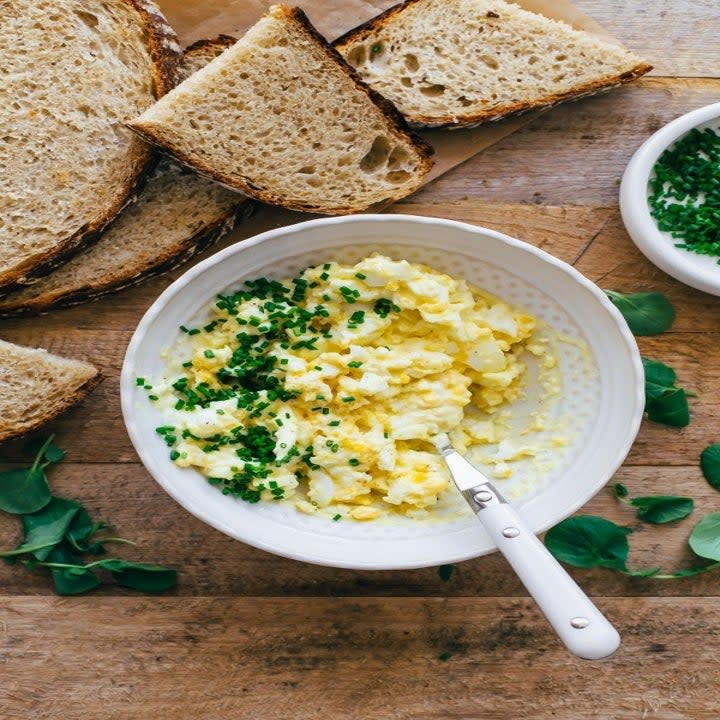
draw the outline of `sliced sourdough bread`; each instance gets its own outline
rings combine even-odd
[[[393,101],[412,125],[420,127],[470,126],[518,112],[551,105],[631,81],[653,68],[624,48],[501,0],[407,0],[337,39],[333,44],[367,84]]]
[[[431,165],[429,147],[413,135],[393,106],[361,83],[353,71],[316,31],[299,9],[275,5],[239,42],[131,122],[129,126],[185,164],[222,183],[261,200],[293,209],[329,214],[361,211],[405,196],[418,188]]]
[[[25,347],[0,340],[0,441],[25,434],[36,429],[81,400],[100,382],[101,374],[98,368],[86,362],[66,358],[51,354],[45,350]]]
[[[54,306],[77,304],[137,283],[183,262],[231,229],[237,217],[250,210],[252,201],[186,169],[167,158],[163,158],[140,193],[137,202],[127,207],[103,233],[101,239],[49,274],[31,284],[0,297],[0,316],[42,312]],[[233,37],[221,36],[212,40],[200,41],[187,49],[179,69],[180,78],[184,79],[216,57],[236,41]]]
[[[98,232],[121,210],[145,170],[152,155],[146,146],[122,124],[144,110],[173,85],[174,70],[180,49],[171,30],[156,7],[147,0],[3,0],[0,30],[0,90],[4,99],[0,106],[0,145],[0,287],[22,282],[33,276],[43,274],[97,236]]]

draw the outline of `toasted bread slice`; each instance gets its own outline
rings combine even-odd
[[[27,286],[0,297],[0,316],[43,312],[54,306],[77,304],[137,283],[183,262],[231,229],[237,217],[251,209],[251,200],[187,170],[170,159],[164,158],[160,162],[140,194],[137,202],[125,209],[94,244],[46,276]],[[182,80],[205,65],[234,43],[235,39],[228,36],[221,36],[212,40],[202,40],[188,48],[178,70]]]
[[[519,112],[551,105],[631,81],[652,69],[650,65],[622,47],[502,0],[407,0],[337,39],[333,44],[367,84],[393,101],[412,125],[420,127],[471,126]]]
[[[235,45],[128,124],[150,142],[154,142],[182,162],[213,179],[263,201],[294,209],[328,214],[356,212],[406,196],[418,188],[431,165],[429,147],[413,136],[393,106],[361,83],[353,71],[322,38],[299,9],[276,5]]]
[[[50,353],[45,350],[25,347],[0,340],[0,441],[25,434],[41,426],[84,398],[100,382],[101,374],[97,367],[86,362],[64,358]]]
[[[146,145],[122,124],[144,110],[174,84],[174,69],[180,50],[173,33],[156,7],[146,0],[15,0],[3,4],[0,38],[1,87],[4,100],[0,105],[3,151],[0,155],[0,287],[16,284],[48,271],[92,239],[124,206],[152,157]]]

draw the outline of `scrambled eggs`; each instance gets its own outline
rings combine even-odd
[[[502,424],[496,411],[521,396],[525,366],[520,357],[525,349],[553,364],[542,342],[533,337],[535,319],[463,281],[422,266],[374,254],[353,266],[330,263],[309,268],[292,280],[280,282],[261,279],[246,282],[241,291],[218,298],[204,327],[182,329],[188,336],[189,352],[169,365],[165,379],[152,390],[171,423],[157,429],[171,448],[171,459],[180,466],[197,468],[225,493],[251,502],[289,499],[301,511],[369,521],[391,511],[416,517],[435,505],[451,485],[449,474],[431,442],[434,435],[447,432],[460,451],[502,440]],[[504,458],[495,476],[508,477]]]

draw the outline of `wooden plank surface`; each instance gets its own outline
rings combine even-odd
[[[717,717],[717,653],[720,613],[717,573],[674,582],[628,578],[600,569],[572,573],[620,628],[625,644],[613,659],[591,665],[572,658],[560,647],[502,558],[492,555],[459,564],[447,582],[432,568],[393,572],[358,572],[313,566],[276,557],[229,539],[186,513],[157,486],[138,462],[121,423],[117,382],[126,344],[143,311],[184,268],[102,301],[33,318],[0,320],[0,337],[91,360],[104,368],[106,380],[85,402],[49,426],[69,455],[50,477],[56,492],[82,500],[93,514],[114,523],[119,534],[137,541],[138,548],[121,548],[123,557],[154,560],[180,568],[181,582],[172,596],[150,599],[109,585],[82,599],[56,599],[42,573],[0,565],[0,720],[99,718],[186,720],[371,718],[493,720],[516,718],[568,720],[701,720]],[[654,73],[631,86],[556,108],[395,206],[390,212],[446,217],[496,229],[536,245],[570,263],[604,289],[662,291],[674,302],[678,316],[671,333],[638,340],[642,353],[673,365],[683,386],[696,391],[690,427],[679,430],[644,422],[634,447],[617,476],[634,494],[688,494],[697,500],[694,517],[662,528],[644,526],[604,488],[583,510],[632,527],[630,566],[673,569],[692,563],[685,542],[695,517],[720,509],[720,494],[704,482],[697,463],[700,451],[720,438],[720,300],[679,284],[655,268],[631,245],[617,208],[618,183],[628,159],[645,138],[668,120],[720,98],[717,1],[576,0],[579,7],[656,66]],[[261,209],[222,245],[309,216]],[[0,516],[0,547],[18,540],[15,520]],[[24,460],[21,441],[1,447],[0,458],[12,464]]]
[[[702,720],[717,717],[718,602],[707,599],[597,599],[625,637],[625,644],[612,660],[590,664],[567,655],[527,599],[341,598],[308,600],[291,598],[94,599],[70,600],[21,597],[7,601],[0,610],[2,684],[0,688],[0,715],[7,719],[59,720],[177,718],[297,720],[395,720],[505,720],[512,718],[568,720],[637,720]]]

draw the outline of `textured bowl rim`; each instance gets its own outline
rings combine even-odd
[[[602,290],[570,265],[539,248],[497,231],[460,221],[404,214],[367,214],[314,219],[267,231],[229,246],[192,267],[166,288],[150,306],[138,324],[125,353],[120,380],[122,416],[130,439],[143,465],[158,484],[186,510],[202,521],[236,540],[273,554],[304,562],[332,567],[361,570],[393,570],[418,568],[438,565],[436,561],[392,562],[374,559],[360,562],[356,559],[330,562],[326,558],[299,551],[278,548],[269,543],[260,541],[217,519],[189,502],[182,492],[178,492],[165,480],[162,470],[135,422],[134,395],[135,388],[134,361],[149,328],[171,299],[181,292],[208,269],[258,244],[318,227],[335,225],[413,223],[456,229],[480,236],[487,236],[531,254],[568,275],[593,296],[613,320],[630,358],[635,378],[632,402],[633,412],[627,419],[628,431],[625,442],[616,450],[616,458],[609,464],[607,477],[599,476],[596,482],[585,488],[581,498],[549,514],[542,523],[537,523],[531,528],[537,535],[576,512],[604,487],[626,458],[639,430],[644,408],[644,373],[637,344],[624,319]],[[496,546],[480,552],[472,549],[447,558],[442,562],[451,563],[472,559],[496,551]]]
[[[673,143],[697,126],[720,118],[720,103],[715,103],[692,111],[675,119],[650,136],[636,151],[625,169],[621,183],[619,196],[621,215],[628,233],[637,247],[652,263],[671,276],[692,287],[714,295],[720,295],[720,266],[715,258],[697,254],[674,247],[675,241],[666,233],[660,231],[651,215],[648,200],[648,183],[653,169],[661,154]]]

